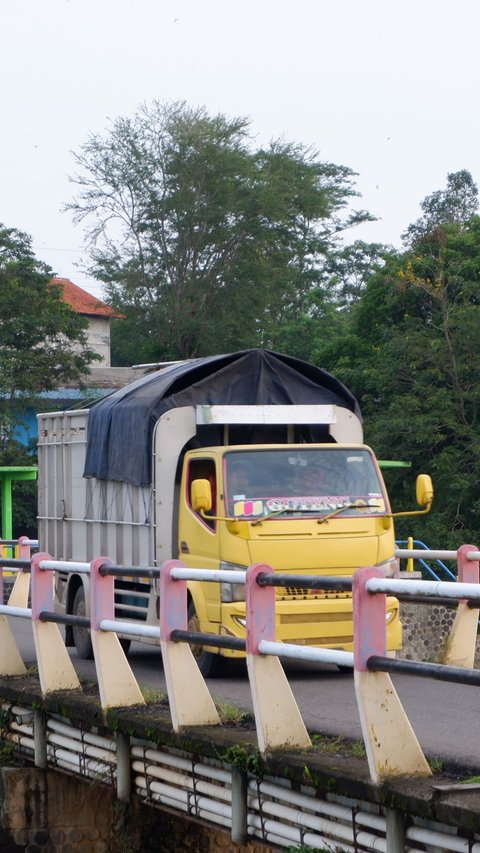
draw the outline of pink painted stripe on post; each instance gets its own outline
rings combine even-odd
[[[18,555],[19,559],[30,559],[31,553],[31,549],[30,545],[26,545],[23,543],[30,541],[28,536],[23,535],[19,538],[18,543]],[[20,568],[19,571],[23,572],[26,571],[22,568]]]
[[[358,671],[367,671],[367,659],[373,655],[386,656],[386,595],[381,593],[369,593],[366,586],[367,582],[370,578],[383,578],[384,574],[379,568],[367,567],[358,570],[353,576],[352,588],[353,594],[354,636],[354,669]]]
[[[107,557],[100,557],[93,560],[90,564],[90,620],[92,630],[100,631],[100,624],[102,620],[115,620],[114,590],[114,577],[110,575],[101,576],[100,571],[101,566],[109,566],[113,565],[112,561]]]
[[[259,654],[258,645],[262,640],[275,641],[275,608],[276,588],[268,586],[264,587],[258,585],[256,579],[260,573],[272,574],[273,570],[271,566],[264,564],[253,564],[246,570],[246,599],[247,629],[246,652],[252,654]]]
[[[171,570],[175,568],[186,568],[185,564],[177,560],[168,560],[160,567],[160,640],[169,642],[172,630],[187,630],[188,621],[187,614],[187,580],[174,580],[171,576]]]
[[[52,557],[47,553],[40,553],[33,556],[31,563],[31,601],[32,619],[38,621],[40,613],[44,611],[52,612],[54,608],[53,604],[54,586],[54,570],[41,570],[40,563],[44,560],[52,560]]]
[[[474,551],[478,552],[477,546],[465,544],[457,550],[457,579],[459,582],[470,583],[479,583],[479,560],[467,560],[467,553]]]

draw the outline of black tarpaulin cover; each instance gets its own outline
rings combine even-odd
[[[163,413],[178,406],[201,405],[333,404],[353,411],[360,417],[359,407],[354,397],[345,386],[324,370],[296,358],[260,349],[252,349],[231,354],[206,357],[171,365],[164,369],[141,378],[94,404],[89,412],[87,448],[84,476],[125,482],[140,486],[149,484],[151,480],[152,435],[156,423]]]

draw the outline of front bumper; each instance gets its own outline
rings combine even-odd
[[[275,640],[282,642],[308,646],[329,648],[352,651],[354,646],[353,627],[352,596],[345,596],[310,600],[276,601]],[[222,605],[222,620],[219,630],[220,634],[245,638],[246,608],[244,601]],[[388,652],[399,651],[402,647],[402,627],[399,615],[399,603],[394,597],[387,597],[387,614],[386,635]],[[243,653],[222,649],[220,653],[227,657],[243,657]]]

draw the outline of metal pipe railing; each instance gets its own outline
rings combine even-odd
[[[431,550],[423,541],[410,538],[405,541],[397,541],[397,546],[395,554],[398,558],[407,560],[407,571],[413,571],[413,562],[415,558],[418,561],[422,569],[431,577],[440,581],[440,573],[442,573],[451,580],[455,580],[455,574],[445,564],[442,560],[452,561],[456,561],[458,552],[452,551]],[[433,560],[436,565],[437,571],[435,571],[429,563]],[[406,544],[408,548],[397,547]]]
[[[178,561],[169,561],[161,567],[119,567],[103,556],[89,563],[52,560],[51,555],[38,553],[31,558],[32,608],[0,605],[0,614],[32,619],[43,693],[66,686],[64,681],[58,682],[44,662],[65,650],[58,631],[44,633],[39,627],[52,628],[60,623],[91,629],[103,707],[138,702],[140,693],[120,647],[108,645],[108,657],[103,654],[103,637],[114,634],[161,641],[174,727],[180,727],[184,713],[189,722],[211,724],[211,705],[196,712],[182,703],[191,704],[198,690],[188,680],[199,675],[193,656],[180,658],[186,666],[178,666],[178,654],[171,651],[173,646],[185,648],[200,646],[246,652],[261,752],[276,745],[268,741],[270,728],[265,716],[272,700],[273,683],[283,697],[281,703],[276,696],[276,707],[285,707],[294,718],[298,710],[286,692],[279,669],[274,670],[276,681],[272,682],[263,662],[260,679],[255,673],[259,661],[286,659],[354,667],[358,702],[363,709],[360,714],[373,778],[382,773],[367,727],[370,712],[360,685],[372,674],[405,673],[459,683],[480,686],[480,673],[467,666],[433,664],[389,658],[386,654],[386,595],[392,595],[408,601],[458,602],[457,619],[461,620],[467,611],[480,609],[479,552],[473,545],[463,545],[456,553],[459,580],[455,582],[386,578],[378,568],[360,568],[352,578],[278,573],[265,564],[255,564],[245,571],[187,568]],[[355,652],[276,642],[275,637],[275,587],[353,591]],[[198,582],[244,584],[246,588],[246,638],[187,630],[187,583]],[[115,593],[114,578],[158,577],[160,581],[160,617],[158,625],[147,625],[141,620],[126,621],[115,618]],[[56,571],[82,573],[90,577],[90,617],[55,613],[53,602],[53,576]],[[293,742],[305,743],[298,720],[293,726]],[[58,671],[72,680],[69,688],[80,686],[66,666],[59,666]],[[121,692],[112,700],[110,678],[115,679],[115,690],[130,689],[129,698]],[[22,558],[14,562],[20,573],[26,573],[28,561]],[[402,556],[417,553],[413,548],[397,552]],[[208,691],[200,676],[197,686],[200,691]],[[116,666],[112,666],[112,647],[118,656]],[[417,754],[417,771],[426,772]],[[389,686],[385,693],[387,705],[393,692]],[[123,668],[127,678],[118,677],[117,667]],[[451,552],[432,551],[437,555]],[[185,690],[180,688],[185,678]],[[369,722],[371,732],[376,727]]]

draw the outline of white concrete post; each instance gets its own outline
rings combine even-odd
[[[42,622],[39,615],[43,612],[53,612],[54,571],[40,569],[41,560],[52,560],[49,554],[36,554],[32,559],[31,567],[32,605],[32,626],[38,666],[41,690],[43,695],[59,690],[80,689],[80,683],[73,666],[59,629],[58,624],[51,622]]]
[[[26,672],[26,668],[22,659],[7,616],[5,615],[0,615],[0,675],[10,676],[11,675],[21,675]],[[3,606],[4,598],[4,584],[3,567],[0,559],[0,602]]]
[[[115,620],[114,593],[114,578],[110,575],[101,575],[100,568],[113,564],[107,557],[99,557],[90,563],[90,605],[91,635],[101,702],[103,711],[111,707],[123,707],[139,704],[145,705],[145,701],[122,648],[116,632],[102,631],[100,627],[102,620]]]
[[[456,615],[441,658],[441,663],[452,666],[474,668],[478,621],[480,612],[479,608],[470,608],[465,600],[459,600]],[[465,544],[458,549],[457,556],[457,581],[467,583],[479,583],[479,560],[469,560],[467,556],[470,551],[478,552],[477,546]]]
[[[0,615],[0,676],[20,675],[25,674],[26,668],[19,650],[13,633],[6,615]]]
[[[189,645],[182,642],[176,643],[170,639],[173,630],[187,630],[187,583],[183,580],[172,580],[171,570],[176,567],[185,568],[184,564],[175,560],[168,560],[162,566],[160,572],[160,637],[163,663],[173,728],[177,731],[186,726],[215,725],[220,724],[220,719],[215,705]]]
[[[379,593],[373,594],[368,592],[367,585],[369,578],[384,577],[380,569],[365,568],[357,571],[353,578],[354,635],[354,682],[362,729],[372,782],[377,783],[384,778],[400,775],[425,776],[431,775],[430,769],[388,673],[368,671],[367,660],[373,655],[386,657],[386,595]]]
[[[23,608],[27,608],[30,588],[30,572],[20,569],[17,574],[8,602],[9,606],[13,606]],[[21,536],[18,541],[18,558],[24,560],[29,560],[31,555],[31,549],[29,545],[23,544],[29,541],[27,536]]]
[[[254,564],[247,569],[246,579],[247,633],[247,666],[252,694],[259,749],[262,755],[276,748],[307,748],[311,746],[311,741],[279,658],[275,656],[261,655],[258,650],[259,644],[262,640],[275,641],[275,587],[260,587],[255,580],[260,573],[272,573],[271,567],[263,564]]]

